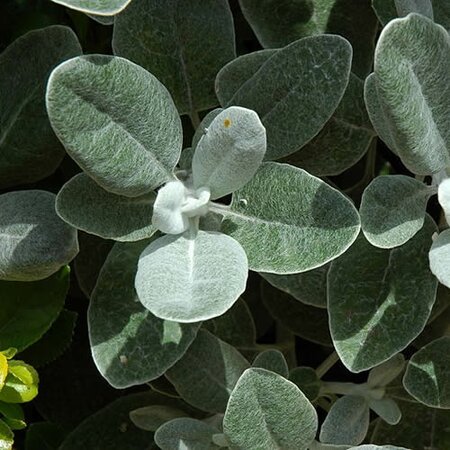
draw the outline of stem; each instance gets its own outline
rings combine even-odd
[[[333,367],[335,363],[339,362],[339,357],[336,352],[337,351],[333,351],[319,366],[316,370],[317,377],[320,379]]]
[[[189,116],[193,127],[195,131],[200,125],[201,121],[201,120],[197,111],[191,111],[190,116]]]
[[[325,399],[323,398],[319,398],[317,401],[318,406],[320,406],[324,411],[329,412],[329,411],[331,407],[330,403]]]

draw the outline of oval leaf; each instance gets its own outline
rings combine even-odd
[[[437,236],[434,240],[430,250],[429,256],[430,268],[433,273],[442,284],[450,288],[450,229],[446,229]]]
[[[122,58],[102,55],[90,55],[72,59],[61,64],[52,72],[47,89],[47,108],[52,126],[71,157],[103,188],[113,193],[132,197],[147,193],[169,179],[173,178],[172,172],[180,156],[182,141],[181,121],[168,91],[154,76],[142,68]]]
[[[266,159],[271,160],[286,156],[296,151],[312,139],[320,131],[336,109],[343,96],[349,80],[352,51],[349,43],[343,38],[333,35],[321,35],[302,39],[291,44],[277,52],[237,91],[231,100],[230,104],[246,107],[257,112],[267,132],[267,147]]]
[[[51,70],[61,62],[82,53],[80,45],[75,34],[70,28],[57,25],[29,32],[12,43],[0,56],[0,188],[37,181],[53,173],[60,163],[64,155],[64,151],[54,134],[49,122],[44,102],[46,82]]]
[[[34,399],[38,393],[39,376],[33,367],[21,361],[12,360],[8,362],[9,370],[3,387],[0,392],[0,401],[8,403],[23,403],[28,402]]]
[[[51,0],[54,2],[75,10],[90,14],[95,14],[101,16],[109,16],[117,14],[127,7],[131,0]]]
[[[413,355],[408,363],[406,371],[403,380],[403,384],[408,393],[420,402],[430,407],[450,409],[450,336],[444,336],[426,345]]]
[[[244,448],[250,450],[262,449],[273,450],[279,449],[290,450],[306,450],[314,439],[318,425],[317,412],[300,390],[294,384],[277,374],[266,370],[253,368],[246,370],[238,382],[230,398],[225,415],[223,426],[232,448]]]
[[[211,199],[217,199],[233,192],[243,187],[253,176],[262,162],[266,149],[266,132],[257,115],[254,111],[239,107],[230,107],[219,113],[208,127],[206,133],[200,140],[195,150],[192,165],[194,188],[208,187],[211,192]]]
[[[372,245],[382,248],[390,248],[402,245],[415,235],[423,227],[428,199],[435,193],[434,189],[413,178],[401,175],[393,175],[391,176],[380,176],[374,179],[365,190],[362,196],[360,211],[362,229],[366,238]]]
[[[59,218],[55,211],[55,195],[46,191],[30,190],[26,191],[9,192],[0,196],[0,246],[2,250],[0,254],[0,279],[12,281],[34,281],[48,277],[70,262],[78,252],[77,231]]]
[[[252,367],[261,368],[274,372],[284,377],[284,378],[288,378],[289,374],[289,370],[287,362],[283,354],[279,350],[272,349],[261,352],[257,355],[252,364]]]
[[[448,74],[450,70],[450,36],[444,28],[421,15],[411,14],[405,18],[392,20],[383,30],[377,45],[374,68],[376,86],[382,108],[391,124],[393,151],[397,153],[409,170],[417,174],[428,175],[450,166],[450,129],[448,125],[448,112],[450,108],[450,86],[448,82]],[[436,51],[430,52],[430,47]]]
[[[134,287],[134,282],[139,256],[148,244],[148,240],[134,243],[116,244],[111,251],[103,267],[92,295],[88,313],[89,333],[93,358],[98,369],[111,385],[117,388],[123,388],[148,382],[159,377],[183,355],[194,339],[200,324],[184,324],[172,323],[159,319],[146,310],[138,300]]]
[[[139,260],[135,284],[139,299],[145,307],[158,317],[179,322],[197,322],[221,315],[233,305],[245,288],[248,273],[247,258],[243,249],[234,239],[220,233],[199,231],[195,237],[171,235],[164,236],[151,243],[144,251]]]
[[[440,183],[438,187],[438,199],[441,206],[443,208],[447,223],[450,225],[450,178],[447,178]]]
[[[285,274],[307,271],[323,265],[340,255],[353,243],[359,231],[359,216],[351,202],[339,192],[322,181],[302,170],[285,164],[264,163],[251,181],[240,190],[234,193],[230,209],[218,210],[225,215],[222,230],[237,240],[244,248],[248,256],[250,269],[257,271]]]
[[[436,297],[437,283],[429,269],[427,256],[432,236],[437,227],[428,215],[424,226],[412,239],[402,246],[391,250],[382,249],[371,246],[362,235],[346,253],[332,264],[328,277],[328,308],[331,332],[336,350],[345,366],[352,372],[359,372],[373,367],[385,361],[409,345],[421,332],[426,324]]]
[[[105,239],[113,239],[117,241],[137,241],[151,237],[157,230],[150,224],[153,211],[153,206],[156,196],[154,192],[131,198],[117,195],[106,191],[85,174],[81,173],[75,176],[64,185],[58,194],[56,200],[56,211],[62,219],[77,229],[99,236]]]
[[[217,0],[172,0],[168,2],[157,0],[133,0],[130,6],[116,18],[113,37],[114,54],[130,59],[151,72],[164,83],[172,95],[180,113],[194,114],[198,111],[208,109],[217,105],[217,100],[214,94],[214,79],[220,68],[235,57],[233,18],[227,1]]]

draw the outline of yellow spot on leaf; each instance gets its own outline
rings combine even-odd
[[[225,128],[229,128],[231,125],[231,120],[227,118],[227,119],[224,120],[224,124]]]

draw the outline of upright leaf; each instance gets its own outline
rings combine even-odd
[[[444,336],[426,345],[413,355],[408,363],[406,371],[403,379],[403,383],[408,393],[422,403],[430,407],[450,409],[450,336]]]
[[[0,195],[0,246],[2,250],[0,254],[0,279],[12,281],[34,281],[48,277],[70,262],[78,252],[78,244],[76,230],[68,225],[59,218],[55,211],[55,195],[49,192],[36,190],[10,192]]]
[[[89,333],[93,357],[98,369],[111,385],[117,388],[123,388],[144,383],[159,377],[183,355],[194,339],[200,324],[185,324],[171,323],[158,318],[145,309],[138,300],[134,287],[134,281],[139,255],[148,244],[146,240],[134,243],[116,244],[111,251],[103,267],[92,295],[88,313]]]
[[[328,307],[331,333],[336,350],[345,366],[353,372],[363,371],[382,363],[406,347],[418,336],[425,326],[430,315],[436,296],[437,283],[430,271],[427,257],[432,235],[437,229],[431,218],[427,216],[423,228],[410,240],[400,247],[390,250],[373,247],[361,236],[346,253],[332,264],[328,278]]]
[[[257,271],[285,274],[307,271],[323,265],[343,253],[355,239],[359,231],[359,217],[352,203],[339,192],[322,181],[302,170],[288,165],[275,163],[264,163],[251,181],[234,194],[230,208],[217,210],[224,215],[222,230],[237,240],[244,248],[248,256],[250,269]]]
[[[130,6],[115,19],[113,42],[114,54],[127,58],[146,68],[165,84],[172,95],[180,113],[194,114],[198,111],[214,107],[218,103],[214,94],[214,79],[220,68],[235,57],[233,19],[227,1],[217,0],[133,0]]]
[[[122,58],[103,55],[89,55],[69,60],[60,65],[52,72],[47,89],[47,109],[53,128],[71,156],[89,176],[105,189],[115,194],[133,197],[147,193],[174,176],[172,172],[179,159],[182,143],[181,123],[170,95],[164,86],[151,74],[142,68]]]
[[[201,330],[183,358],[166,372],[166,376],[186,402],[204,411],[215,413],[221,413],[225,412],[230,395],[243,372],[250,366],[247,360],[233,347],[206,331]]]
[[[275,373],[262,369],[247,369],[238,382],[230,398],[224,418],[224,432],[229,440],[232,448],[244,448],[250,450],[266,449],[271,450],[281,449],[288,450],[306,450],[314,439],[318,425],[317,412],[300,390],[294,384]]]
[[[140,257],[135,282],[136,290],[140,301],[147,309],[160,318],[181,322],[196,322],[209,319],[221,315],[233,305],[245,288],[248,273],[247,258],[243,249],[234,239],[220,233],[199,231],[196,235],[167,235],[152,242],[143,252]]]
[[[404,163],[413,173],[426,175],[437,172],[450,165],[450,130],[447,123],[450,106],[450,86],[448,82],[448,74],[450,70],[450,37],[446,30],[425,17],[415,14],[410,14],[405,18],[393,20],[384,28],[377,45],[374,68],[376,86],[382,108],[391,126],[393,151],[399,155]]]
[[[350,44],[343,38],[333,35],[319,35],[298,40],[278,51],[264,63],[258,71],[241,86],[230,101],[230,104],[246,107],[257,112],[266,128],[268,145],[266,156],[268,160],[278,159],[293,153],[310,141],[320,131],[336,109],[342,99],[349,80],[352,51]]]
[[[29,32],[12,43],[0,56],[0,189],[19,184],[37,181],[51,174],[59,165],[65,154],[51,128],[45,108],[44,98],[47,79],[52,69],[64,60],[79,55],[82,51],[76,36],[70,28],[57,25]]]
[[[365,236],[372,245],[383,248],[392,248],[403,244],[415,235],[423,226],[425,220],[427,201],[435,193],[434,189],[413,178],[402,175],[393,175],[391,176],[381,176],[374,179],[365,190],[362,197],[360,209],[361,225]]]
[[[90,14],[93,14],[101,16],[109,16],[117,14],[127,7],[131,0],[51,0],[54,2],[75,10]]]
[[[117,195],[106,191],[85,174],[81,173],[75,176],[64,185],[58,194],[56,200],[56,210],[59,216],[65,221],[76,228],[101,237],[105,239],[113,239],[119,241],[137,241],[151,237],[157,231],[151,224],[151,218],[153,211],[153,206],[156,196],[154,192],[131,198]]]

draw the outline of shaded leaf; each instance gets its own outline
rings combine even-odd
[[[25,442],[25,450],[57,450],[59,446],[62,442],[66,434],[62,427],[48,422],[38,422],[30,425],[27,431]]]
[[[298,386],[298,387],[311,402],[315,401],[319,397],[321,382],[317,375],[316,371],[309,367],[295,367],[289,374],[289,380]]]
[[[289,370],[287,362],[283,354],[279,350],[272,349],[261,352],[257,355],[252,364],[252,367],[258,368],[262,368],[273,372],[278,374],[284,377],[284,378],[288,378],[289,374]]]
[[[174,406],[165,405],[152,405],[139,408],[130,412],[130,418],[134,425],[143,430],[154,432],[163,424],[173,419],[188,416],[187,412]]]

